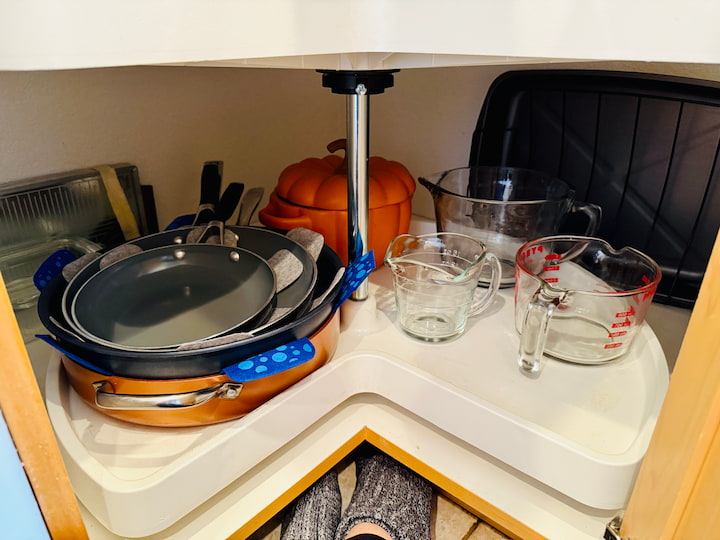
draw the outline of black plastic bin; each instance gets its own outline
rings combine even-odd
[[[578,199],[600,205],[603,209],[603,221],[598,235],[617,247],[632,246],[652,256],[663,269],[664,277],[655,297],[655,301],[688,308],[694,305],[720,223],[720,84],[692,79],[633,73],[575,70],[533,70],[508,72],[498,77],[490,87],[473,135],[469,165],[499,165],[529,168],[559,177],[576,189]]]

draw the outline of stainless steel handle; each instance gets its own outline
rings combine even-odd
[[[258,187],[250,189],[241,200],[236,225],[241,226],[246,226],[250,225],[253,216],[264,194],[264,188]]]
[[[109,381],[98,381],[93,384],[95,391],[95,404],[101,408],[115,410],[151,410],[184,409],[198,406],[215,399],[235,399],[240,395],[242,388],[242,383],[226,382],[210,387],[184,393],[170,394],[151,394],[147,395],[117,394],[112,391],[112,386]]]

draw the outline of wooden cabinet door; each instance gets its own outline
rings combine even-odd
[[[87,533],[45,408],[3,280],[0,275],[0,407],[51,537],[55,540],[81,540],[87,538]]]
[[[716,538],[720,529],[720,512],[718,508],[718,487],[720,483],[720,342],[720,243],[717,238],[714,249],[693,311],[655,430],[647,453],[641,467],[621,528],[621,536],[634,540],[693,539]]]

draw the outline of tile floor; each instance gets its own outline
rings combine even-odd
[[[433,540],[507,540],[507,537],[484,522],[438,493],[435,497],[434,504],[433,529]],[[350,461],[347,465],[343,465],[338,475],[343,503],[343,510],[348,503],[355,486],[355,465]],[[247,540],[279,540],[281,528],[280,524],[281,516],[276,516]]]

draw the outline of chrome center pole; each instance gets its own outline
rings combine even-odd
[[[369,222],[369,178],[368,174],[369,130],[369,98],[366,86],[361,83],[356,86],[354,94],[348,94],[346,98],[346,108],[347,144],[346,148],[348,167],[348,254],[350,262],[354,260],[368,252]],[[351,296],[351,300],[366,300],[368,295],[368,285],[365,279]]]
[[[348,205],[347,209],[348,221],[348,261],[351,263],[369,251],[369,95],[382,93],[393,85],[393,75],[398,69],[364,71],[318,70],[323,76],[323,86],[332,89],[333,93],[346,94],[346,127],[347,135],[346,154],[348,166]],[[365,279],[351,296],[351,300],[366,300],[368,296],[368,285]]]

